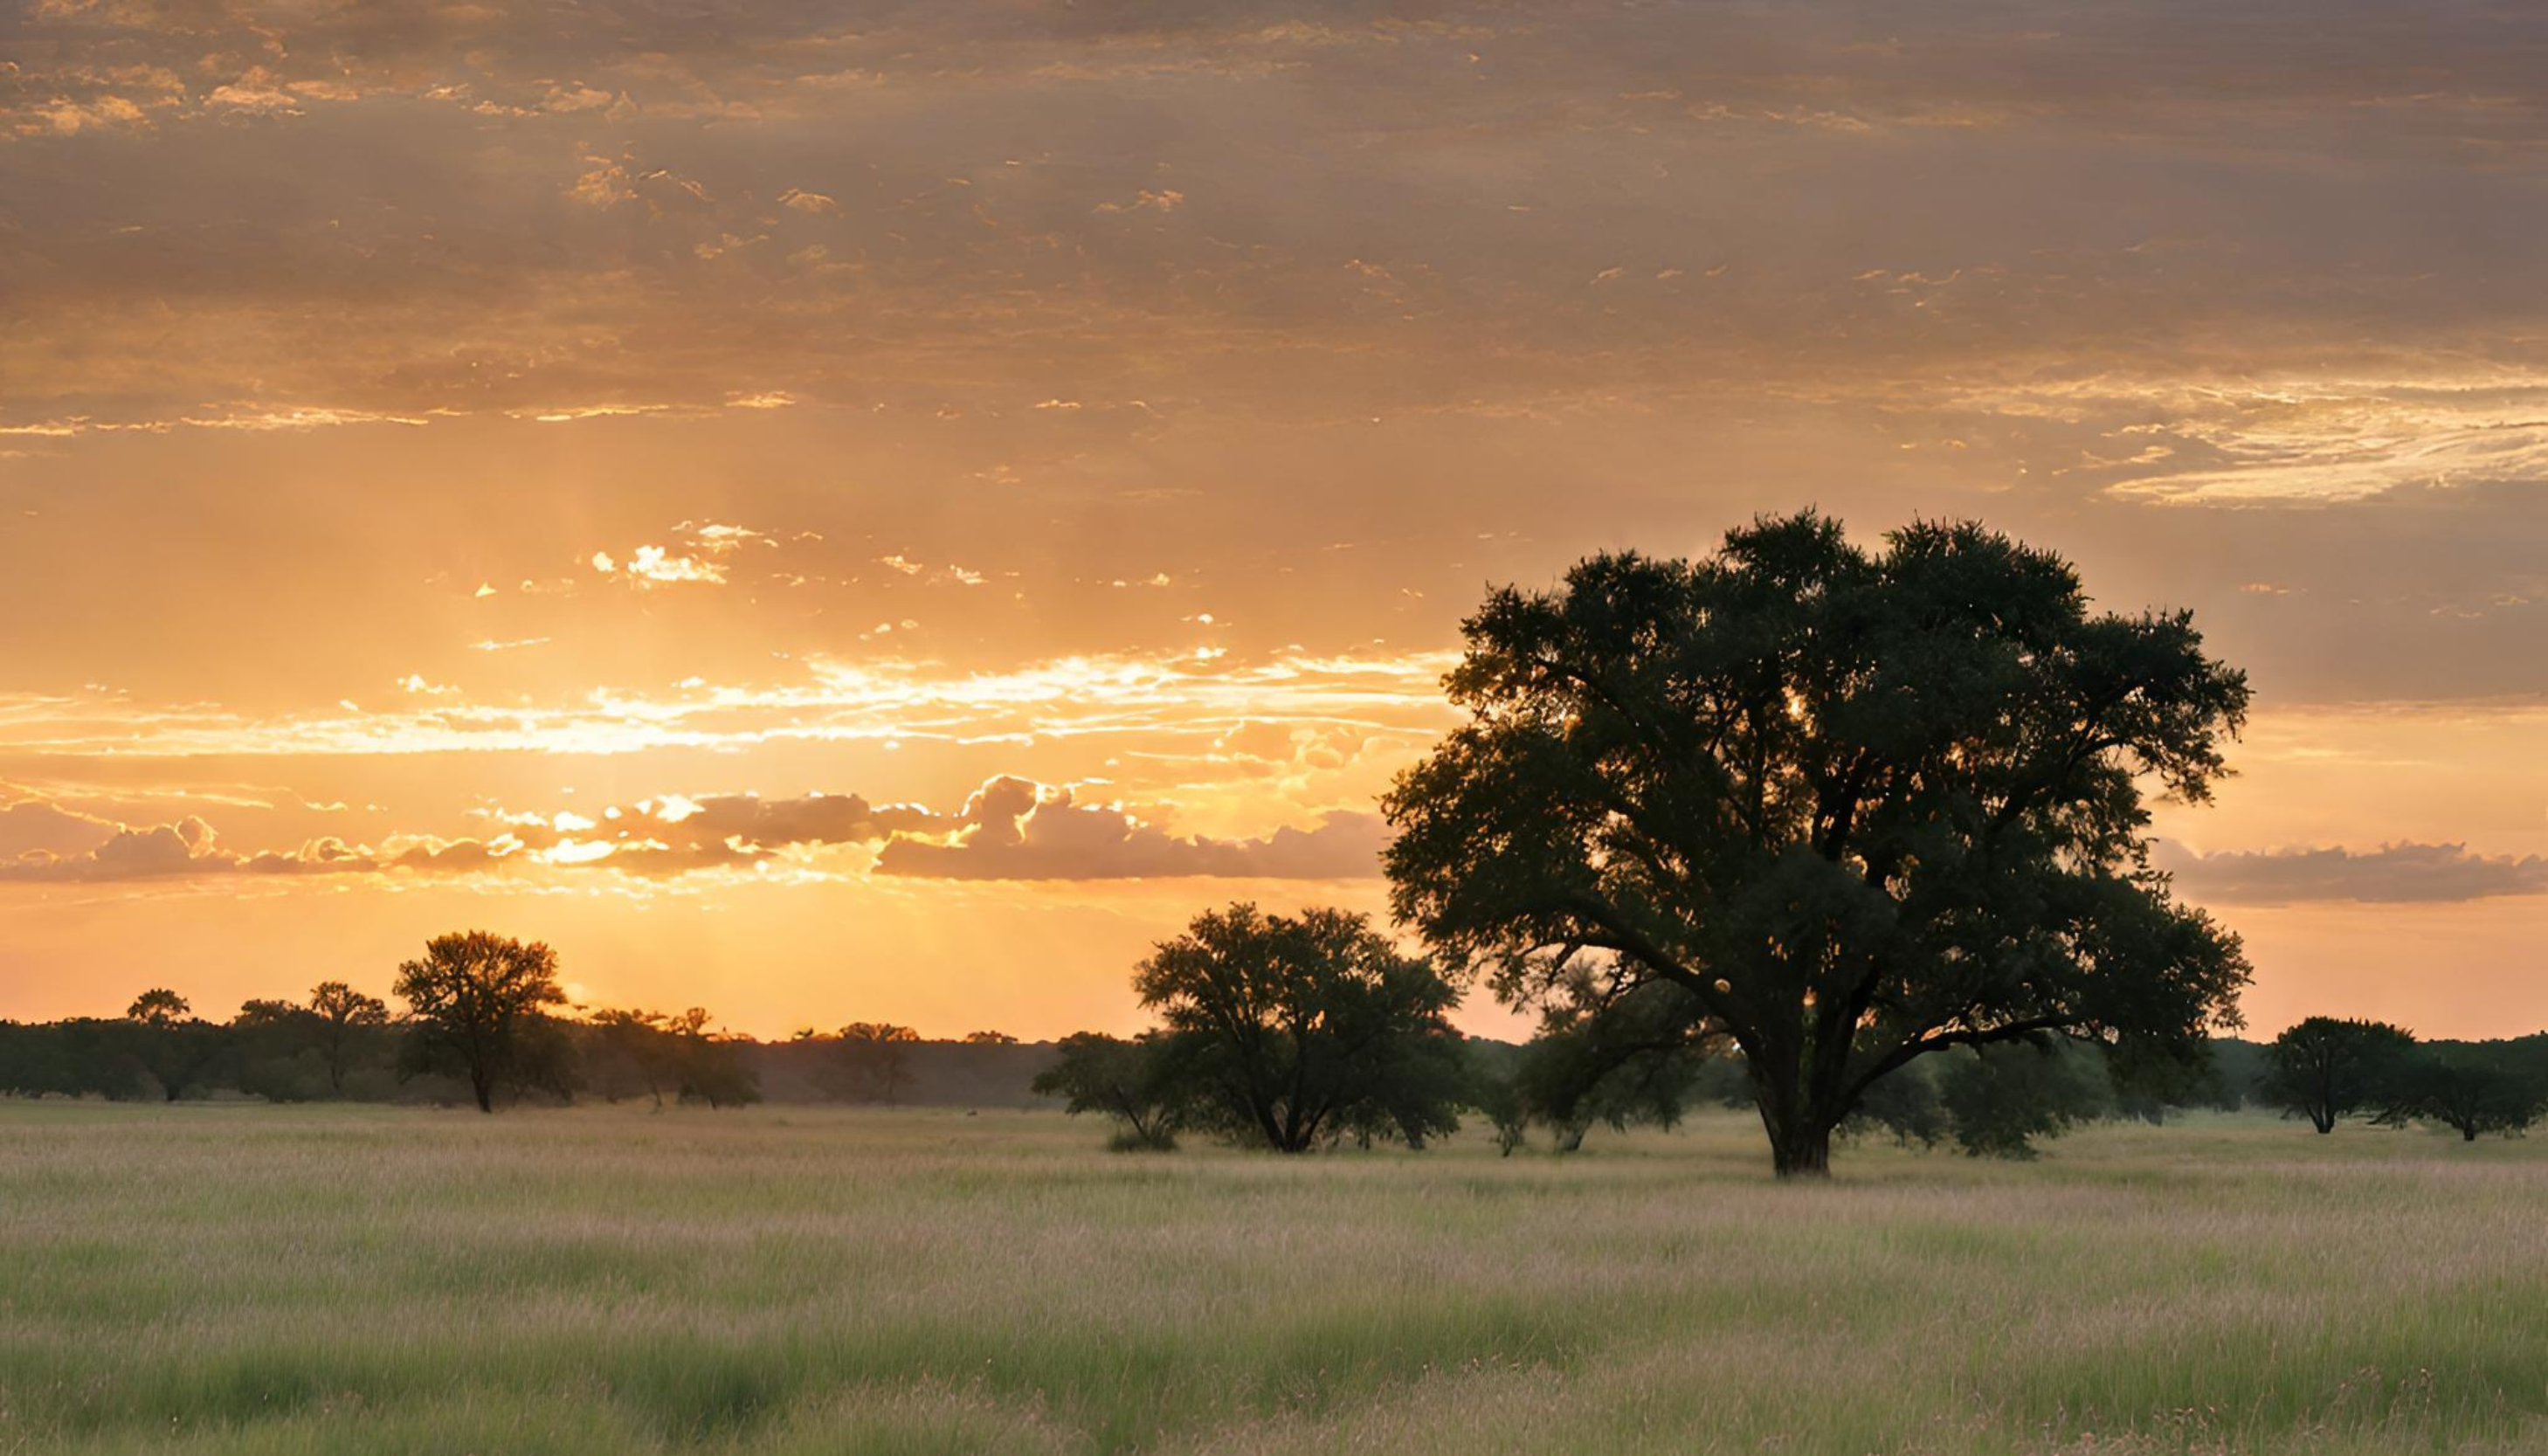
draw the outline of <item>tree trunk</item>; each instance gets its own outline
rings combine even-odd
[[[1827,1178],[1829,1174],[1829,1156],[1832,1130],[1816,1121],[1803,1121],[1781,1131],[1773,1140],[1774,1165],[1776,1176],[1782,1180],[1800,1178]]]
[[[474,1072],[472,1078],[472,1087],[479,1110],[484,1114],[493,1114],[492,1094],[492,1077]]]
[[[1811,1100],[1796,1091],[1797,1079],[1792,1070],[1758,1064],[1751,1066],[1756,1105],[1772,1148],[1774,1174],[1780,1179],[1828,1177],[1830,1145],[1834,1121],[1820,1116]]]

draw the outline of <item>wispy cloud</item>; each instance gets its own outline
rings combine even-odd
[[[2194,898],[2225,903],[2285,904],[2336,901],[2391,903],[2439,903],[2548,893],[2548,857],[2474,854],[2461,844],[2398,843],[2363,852],[2336,847],[2193,855],[2178,851],[2161,859]]]

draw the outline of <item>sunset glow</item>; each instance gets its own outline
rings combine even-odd
[[[2365,0],[2225,16],[2205,5],[1632,7],[880,4],[854,25],[825,10],[34,1],[0,28],[0,1019],[111,1014],[162,983],[209,1012],[336,976],[377,994],[429,934],[467,924],[547,941],[595,1003],[698,1000],[757,1035],[877,1017],[943,1036],[1135,1028],[1129,965],[1207,904],[1387,906],[1377,795],[1459,716],[1442,695],[1464,618],[1492,584],[1543,585],[1593,549],[1695,556],[1754,514],[1818,504],[1866,538],[1916,517],[1968,516],[2075,559],[2102,607],[2184,606],[2258,695],[2218,804],[2160,808],[2161,864],[2249,942],[2253,1032],[2314,1012],[2393,1018],[2430,1036],[2502,1037],[2548,1026],[2548,53],[2491,6],[2446,29]],[[1475,995],[1465,1025],[1515,1025]]]

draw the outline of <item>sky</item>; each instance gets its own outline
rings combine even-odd
[[[1494,584],[1548,585],[1590,551],[1697,555],[1754,514],[1819,505],[1866,540],[1915,517],[1972,517],[2071,557],[2104,607],[2185,606],[2257,696],[2217,804],[2158,810],[2159,860],[2249,943],[2256,1032],[2317,1012],[2387,1017],[2433,1036],[2508,1036],[2548,1022],[2548,17],[2524,2],[2346,0],[1510,5],[1127,0],[803,4],[29,0],[0,15],[0,1018],[117,1013],[144,985],[172,985],[208,1014],[336,977],[379,991],[430,934],[472,925],[550,942],[588,1004],[706,1007],[746,1032],[891,1019],[936,1036],[1137,1028],[1129,967],[1199,909],[1236,900],[1386,911],[1375,796],[1456,719],[1438,690],[1464,615]],[[1469,1026],[1515,1026],[1478,995]]]

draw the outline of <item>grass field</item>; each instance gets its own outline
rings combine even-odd
[[[1598,1138],[1581,1156],[1499,1159],[1477,1138],[1429,1152],[1279,1159],[1199,1148],[1162,1158],[1105,1154],[1100,1126],[1049,1115],[826,1111],[453,1113],[354,1108],[0,1104],[0,1451],[98,1453],[1065,1453],[1976,1452],[2548,1450],[2548,1145],[2347,1129],[2329,1138],[2261,1119],[2091,1130],[2024,1167],[1862,1146],[1830,1187],[1774,1186],[1751,1124],[1729,1115],[1669,1137]]]

